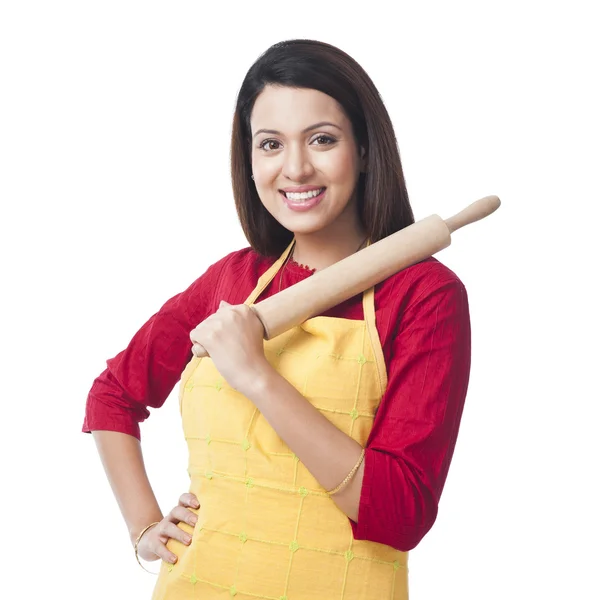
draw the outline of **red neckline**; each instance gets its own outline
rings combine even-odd
[[[290,257],[289,263],[310,273],[312,273],[316,272],[316,268],[312,268],[306,265],[299,263],[292,257]]]

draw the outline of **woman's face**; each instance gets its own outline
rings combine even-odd
[[[352,226],[358,220],[355,188],[362,167],[360,154],[353,133],[351,123],[338,102],[321,91],[268,85],[256,99],[251,116],[252,152],[252,167],[256,188],[262,203],[272,216],[287,229],[295,233],[311,233],[325,229],[341,216]]]

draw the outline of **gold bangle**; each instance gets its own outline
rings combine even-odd
[[[138,553],[138,545],[144,533],[154,526],[160,523],[158,522],[153,522],[144,528],[138,536],[135,542],[134,547],[135,556],[138,563],[145,571],[149,573],[154,575],[158,575],[158,572],[154,572],[150,571],[145,567],[142,564],[139,558]]]
[[[363,448],[360,456],[357,462],[353,468],[343,481],[337,486],[332,490],[327,492],[328,495],[332,495],[338,492],[348,484],[359,468],[363,461],[365,456],[365,449]]]

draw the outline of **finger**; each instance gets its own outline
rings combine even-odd
[[[209,322],[210,317],[204,321],[194,329],[189,332],[189,337],[192,343],[200,343],[206,335],[213,321]]]
[[[192,536],[173,523],[166,521],[162,526],[160,532],[161,535],[169,538],[174,539],[186,545],[191,544]]]
[[[176,524],[180,522],[186,523],[191,526],[194,527],[197,522],[198,518],[192,511],[185,507],[181,506],[177,506],[170,512],[169,517],[169,522]]]
[[[152,550],[159,558],[168,563],[175,564],[179,558],[176,555],[169,551],[166,545],[162,541],[158,540],[154,546]]]
[[[199,328],[197,327],[190,331],[190,332],[189,336],[192,343],[195,343],[196,341],[196,335]]]
[[[198,344],[194,344],[192,347],[192,352],[196,357],[203,356],[207,356],[208,354],[204,347],[202,345]]]
[[[198,509],[200,505],[197,498],[194,494],[190,493],[185,493],[180,496],[179,501],[179,506],[187,506]]]

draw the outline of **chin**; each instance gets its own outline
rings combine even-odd
[[[308,224],[304,225],[296,223],[290,224],[281,223],[286,229],[295,234],[306,235],[315,233],[320,231],[326,227],[326,225],[321,223],[312,224]]]
[[[331,224],[331,219],[322,214],[301,214],[293,215],[278,213],[280,214],[273,214],[274,218],[284,227],[293,233],[304,234],[311,234],[322,230]]]

